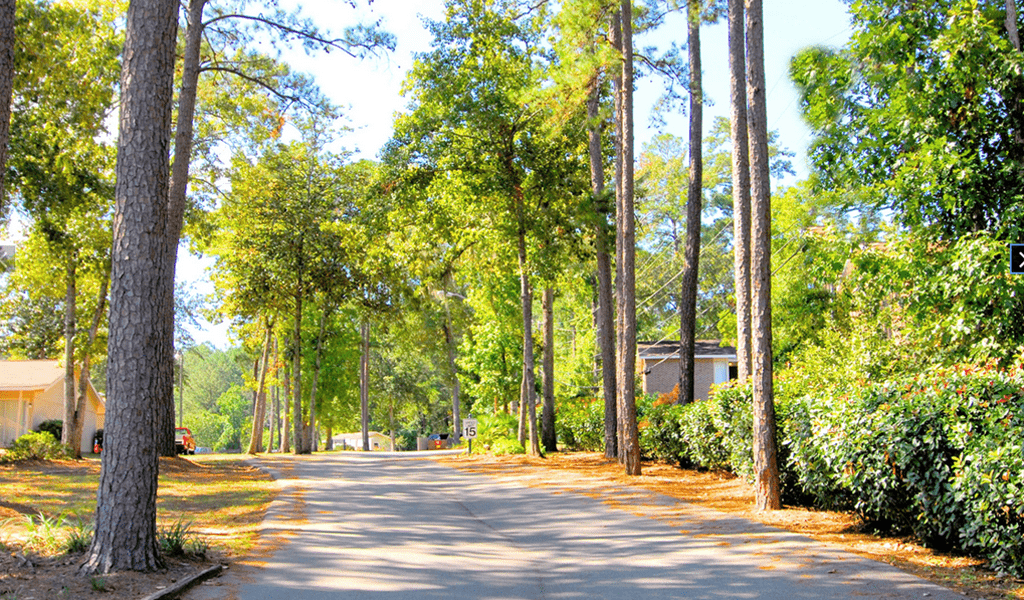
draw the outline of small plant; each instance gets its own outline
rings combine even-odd
[[[42,514],[25,516],[25,525],[28,535],[24,546],[41,553],[55,553],[63,548],[63,531],[65,519],[62,514],[52,518]]]
[[[93,530],[93,524],[83,521],[78,521],[76,524],[69,526],[69,531],[64,544],[64,550],[66,554],[80,553],[85,552],[91,546]]]
[[[159,529],[157,534],[159,547],[163,553],[169,556],[180,556],[205,557],[210,545],[191,530],[192,523],[185,523],[180,519],[168,527]]]
[[[107,591],[105,579],[98,577],[93,577],[90,582],[93,591],[99,592],[103,592]]]

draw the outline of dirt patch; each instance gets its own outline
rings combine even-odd
[[[29,556],[27,560],[18,553],[0,552],[0,599],[35,600],[101,598],[108,600],[137,600],[195,574],[213,563],[167,559],[165,569],[152,573],[126,572],[94,577],[79,575],[78,570],[84,559],[84,555],[49,557]]]
[[[987,570],[984,560],[935,552],[908,538],[887,537],[864,532],[862,521],[854,514],[786,506],[782,511],[759,511],[754,508],[754,492],[752,487],[728,472],[700,472],[657,463],[644,463],[642,476],[626,477],[621,466],[597,453],[557,453],[544,458],[524,456],[498,457],[482,455],[445,458],[440,460],[454,467],[526,485],[575,492],[599,499],[614,508],[674,523],[672,510],[655,510],[649,492],[710,508],[797,533],[841,547],[848,551],[895,566],[903,570],[953,589],[972,598],[999,599],[1024,599],[1024,581]]]
[[[0,501],[0,600],[103,598],[107,600],[137,600],[198,573],[211,565],[236,560],[235,552],[228,549],[241,547],[232,541],[241,537],[252,539],[274,493],[253,491],[271,480],[268,474],[233,458],[199,457],[194,461],[180,457],[160,459],[161,486],[158,501],[158,517],[169,524],[178,518],[194,519],[195,531],[212,546],[204,559],[165,558],[165,567],[153,573],[126,572],[100,576],[82,576],[78,570],[87,557],[84,553],[55,555],[22,553],[25,534],[21,525],[27,515],[40,512],[25,499],[19,503]],[[87,459],[82,461],[36,461],[0,466],[0,480],[39,488],[36,500],[42,500],[55,489],[66,489],[71,477],[93,481],[79,493],[91,496],[94,507],[96,482],[100,468],[99,460]]]

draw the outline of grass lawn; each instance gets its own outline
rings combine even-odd
[[[161,458],[157,505],[158,527],[167,528],[179,522],[190,525],[192,531],[209,543],[212,550],[230,556],[245,554],[251,549],[257,534],[257,528],[276,492],[276,485],[268,475],[246,464],[242,455],[203,455],[187,458]],[[47,531],[33,539],[29,516],[42,515],[48,524],[62,520],[67,527],[79,523],[91,524],[94,518],[100,463],[94,455],[81,461],[34,461],[0,466],[0,545],[17,546],[41,542],[40,537],[63,537],[66,532]],[[40,532],[39,520],[37,516],[35,531]],[[39,552],[45,548],[25,548]]]

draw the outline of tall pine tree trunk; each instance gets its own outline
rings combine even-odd
[[[8,152],[12,97],[14,76],[14,52],[16,40],[15,24],[16,16],[16,0],[0,0],[0,216],[5,215],[6,209],[4,202],[7,196],[5,192],[5,175]]]
[[[302,341],[301,331],[302,325],[302,306],[303,302],[302,293],[297,293],[295,299],[293,341],[293,366],[292,370],[294,379],[293,386],[292,413],[294,450],[294,454],[310,454],[310,449],[306,444],[308,438],[305,433],[305,415],[302,405],[301,367]]]
[[[548,286],[543,293],[543,334],[544,342],[542,362],[542,372],[543,380],[542,384],[543,396],[542,422],[541,435],[544,450],[551,452],[557,451],[555,424],[554,377],[554,290]]]
[[[73,441],[74,433],[79,415],[76,410],[75,355],[77,280],[76,271],[77,263],[75,251],[69,249],[65,267],[65,286],[66,294],[65,298],[64,333],[65,338],[64,353],[65,368],[64,383],[64,415],[61,438],[61,443],[70,447]],[[80,456],[80,448],[72,447],[72,451]]]
[[[323,342],[325,335],[326,322],[331,311],[329,303],[325,300],[325,304],[321,315],[315,355],[315,361],[313,375],[313,379],[310,390],[310,415],[307,444],[311,451],[317,451],[319,437],[317,423],[317,408],[316,395],[321,367]]]
[[[599,121],[600,91],[599,77],[595,76],[592,82],[587,104],[589,127],[589,142],[588,147],[590,163],[592,191],[598,220],[595,233],[596,245],[597,279],[598,283],[596,327],[600,357],[604,403],[604,454],[606,458],[614,458],[618,455],[615,362],[615,333],[610,251],[614,251],[614,240],[610,234],[608,196],[605,192],[602,135],[603,127]]]
[[[361,417],[361,428],[363,448],[364,451],[370,451],[369,432],[369,362],[370,340],[370,325],[368,320],[364,318],[361,324],[361,345],[360,368],[360,395]]]
[[[738,379],[744,381],[750,377],[751,354],[750,273],[750,174],[747,109],[744,0],[729,0],[728,12],[731,116],[734,252],[734,277],[737,326],[737,341]]]
[[[72,438],[71,445],[75,452],[76,458],[81,458],[81,449],[87,401],[87,392],[91,374],[91,350],[98,334],[99,326],[106,311],[107,292],[109,280],[108,276],[104,276],[97,298],[97,304],[89,330],[87,344],[84,350],[79,375],[78,396],[76,404],[76,413],[81,416],[76,419],[76,424]]]
[[[260,364],[255,406],[253,412],[253,420],[249,446],[247,450],[248,454],[257,454],[263,451],[263,432],[266,415],[266,378],[268,371],[268,363],[272,338],[272,322],[268,317],[265,321],[265,337],[259,363]]]
[[[443,327],[449,368],[451,375],[452,399],[452,405],[454,440],[457,444],[461,438],[460,385],[455,358],[455,344],[454,333],[452,327],[452,322],[448,300],[447,292],[443,292],[446,294],[444,298],[446,317],[445,323]]]
[[[619,369],[617,375],[619,390],[620,425],[622,432],[621,450],[626,475],[637,475],[641,474],[639,439],[635,398],[636,324],[635,273],[634,164],[633,137],[633,55],[632,0],[623,0],[621,4],[622,82],[622,110],[620,116],[622,123],[621,150],[622,176],[620,208],[621,220],[619,224],[621,245],[622,273],[621,295],[618,302],[621,317]]]
[[[772,334],[771,327],[771,243],[770,176],[768,157],[766,97],[765,93],[762,0],[746,0],[746,17],[749,143],[751,167],[752,227],[752,271],[753,387],[753,435],[756,505],[759,510],[775,510],[781,508],[779,473],[777,464],[776,429],[773,396]]]
[[[702,110],[703,104],[700,35],[701,2],[697,0],[688,0],[688,52],[690,76],[689,95],[689,171],[685,255],[685,262],[681,285],[680,308],[680,320],[679,403],[688,404],[694,401],[694,352],[696,332],[696,307],[701,236],[702,193],[703,189],[702,132]]]
[[[523,222],[524,221],[522,201],[520,198],[518,205],[520,225],[518,235],[518,254],[521,283],[521,304],[523,324],[523,367],[521,388],[520,425],[524,415],[528,421],[525,431],[521,426],[520,441],[528,434],[529,442],[528,453],[535,456],[541,455],[537,425],[535,393],[535,363],[533,343],[532,287],[530,281],[526,250],[526,234]]]
[[[154,404],[165,401],[161,384],[161,364],[171,356],[172,337],[165,334],[167,304],[155,292],[171,278],[162,259],[169,176],[168,170],[178,3],[167,0],[131,0],[127,11],[125,48],[123,54],[113,237],[105,443],[98,489],[95,532],[83,571],[91,574],[126,570],[149,571],[161,566],[156,539],[156,498],[158,465]]]
[[[164,269],[169,273],[168,279],[154,292],[164,301],[165,309],[164,334],[173,340],[174,330],[174,285],[178,247],[183,224],[190,159],[193,139],[193,121],[196,101],[202,31],[202,13],[207,0],[189,0],[187,16],[186,43],[180,92],[178,96],[174,154],[167,198],[167,216],[164,222],[165,246],[163,250]],[[161,394],[157,410],[159,451],[162,456],[173,456],[175,452],[174,434],[173,359],[173,342],[166,360],[161,362],[163,374],[162,381],[166,394]]]
[[[288,454],[291,450],[290,437],[290,427],[291,421],[290,417],[291,393],[290,368],[285,360],[284,368],[283,387],[283,418],[280,441],[280,451]]]
[[[616,272],[614,296],[616,305],[615,316],[615,358],[616,386],[615,395],[617,422],[616,433],[617,459],[620,464],[625,464],[622,395],[619,388],[622,384],[622,337],[624,313],[623,309],[624,283],[623,202],[623,143],[624,127],[623,104],[623,68],[619,64],[613,75],[614,148],[615,160],[614,186],[615,200],[615,262]],[[623,51],[622,38],[622,19],[621,10],[616,10],[612,16],[611,35],[611,46],[621,55]]]

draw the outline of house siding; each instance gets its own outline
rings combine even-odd
[[[669,393],[678,385],[679,373],[679,360],[675,358],[662,359],[640,360],[642,372],[642,389],[645,394],[660,394]],[[722,362],[714,359],[694,359],[694,399],[705,400],[709,398],[711,386],[716,383],[715,370],[715,362]],[[725,362],[727,375],[727,362]]]

